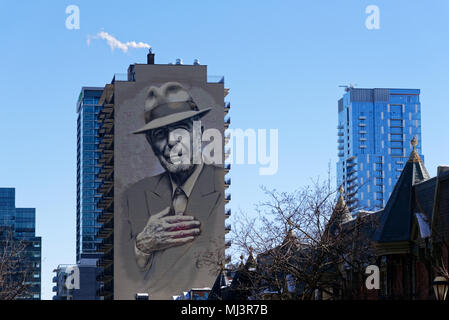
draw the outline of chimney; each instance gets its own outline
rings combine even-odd
[[[147,64],[154,64],[154,61],[155,55],[156,54],[152,53],[152,49],[150,47],[149,52],[147,56]]]

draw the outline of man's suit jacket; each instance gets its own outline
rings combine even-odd
[[[217,252],[224,252],[224,169],[205,164],[188,199],[185,215],[190,215],[201,222],[201,234],[190,243],[155,252],[150,263],[143,269],[138,267],[134,253],[135,237],[142,231],[151,215],[157,214],[168,206],[172,206],[172,188],[168,172],[141,180],[130,187],[125,193],[122,211],[123,225],[120,243],[116,243],[120,248],[121,255],[119,259],[131,286],[127,291],[138,293],[148,292],[151,299],[169,299],[193,288],[211,287],[216,277],[216,267],[206,262],[211,259],[206,257],[212,254],[218,260]]]

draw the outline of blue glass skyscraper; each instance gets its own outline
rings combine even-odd
[[[98,185],[96,181],[98,153],[96,151],[98,143],[98,115],[101,108],[98,104],[99,99],[103,91],[103,87],[83,87],[79,96],[77,104],[77,112],[78,116],[77,123],[77,207],[76,217],[77,221],[76,226],[76,257],[77,263],[81,263],[81,259],[97,259],[102,256],[98,251],[98,243],[101,241],[96,238],[96,235],[100,226],[97,221],[97,216],[101,211],[97,209],[95,196]]]
[[[26,286],[24,290],[20,292],[16,299],[40,300],[41,296],[41,237],[35,237],[35,208],[15,208],[15,188],[0,188],[0,249],[4,252],[3,248],[24,248],[19,250],[19,263],[14,272],[13,285],[17,280],[17,287],[24,281]],[[7,239],[13,243],[5,246]]]
[[[370,89],[354,88],[350,85],[338,103],[338,145],[337,182],[338,186],[343,185],[348,206],[353,214],[358,210],[366,210],[371,211],[383,208],[388,200],[412,149],[410,142],[415,136],[419,143],[416,149],[423,161],[421,137],[421,114],[420,89]]]

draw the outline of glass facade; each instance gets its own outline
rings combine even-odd
[[[98,258],[102,255],[98,252],[98,245],[100,242],[96,235],[101,225],[97,223],[97,215],[102,212],[97,209],[95,196],[98,185],[96,181],[96,175],[99,169],[97,166],[98,154],[96,150],[98,145],[98,124],[97,119],[102,106],[97,105],[104,88],[99,87],[91,88],[84,87],[81,91],[77,105],[77,112],[78,116],[77,121],[77,234],[76,257],[78,264],[83,258],[92,259]]]
[[[36,300],[40,300],[41,296],[41,237],[35,237],[35,230],[36,225],[35,220],[36,214],[34,208],[15,208],[15,188],[0,188],[0,231],[0,249],[2,246],[2,241],[12,236],[13,240],[23,245],[24,249],[20,254],[20,263],[17,271],[26,273],[25,281],[30,287],[23,293],[19,295],[18,299]],[[18,281],[23,281],[21,277]]]
[[[388,200],[412,149],[410,142],[415,136],[419,143],[416,149],[423,162],[421,136],[421,116],[420,89],[364,89],[350,87],[338,102],[338,145],[337,182],[338,186],[343,185],[348,206],[353,214],[358,210],[366,210],[371,211],[383,208]]]

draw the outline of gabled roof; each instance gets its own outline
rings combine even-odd
[[[379,229],[374,236],[374,241],[380,243],[386,243],[406,241],[410,240],[410,235],[411,227],[414,216],[414,204],[413,185],[428,179],[431,179],[421,159],[415,149],[416,143],[416,139],[412,140],[413,150],[401,174],[385,207],[381,216],[380,225]]]
[[[223,289],[229,286],[229,282],[227,279],[225,272],[224,267],[223,267],[218,275],[209,295],[209,300],[215,300],[222,299],[222,289]]]

